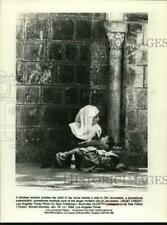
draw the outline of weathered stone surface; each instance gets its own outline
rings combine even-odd
[[[16,38],[19,39],[24,39],[24,16],[21,14],[19,14],[17,18],[16,33]]]
[[[89,83],[89,79],[90,71],[89,67],[84,65],[78,65],[77,67],[76,78],[76,82],[79,83],[87,84]]]
[[[17,103],[39,103],[40,101],[40,88],[38,87],[32,87],[22,86],[18,86],[17,89]]]
[[[16,131],[18,128],[19,125],[20,127],[20,113],[21,109],[19,105],[16,105],[16,124],[17,128]]]
[[[145,88],[126,88],[126,97],[127,107],[134,108],[147,109],[147,89]]]
[[[104,23],[101,19],[100,21],[95,21],[93,24],[92,32],[92,36],[93,40],[98,41],[103,41],[107,38],[106,33],[104,27]]]
[[[24,148],[21,146],[17,146],[16,153],[16,162],[36,162],[41,163],[41,162],[43,155],[44,150],[45,152],[45,147],[36,147],[28,146],[25,148]]]
[[[71,65],[64,65],[60,67],[60,73],[59,82],[64,83],[73,83],[75,78],[75,66]]]
[[[16,79],[17,83],[24,83],[24,63],[21,62],[17,62],[16,65]]]
[[[126,119],[127,129],[129,129],[131,131],[135,130],[137,127],[137,111],[135,110],[129,110],[131,111],[127,111],[126,115]]]
[[[52,87],[43,87],[43,96],[42,94],[43,100],[42,99],[43,103],[50,103],[61,104],[62,102],[62,90],[60,88]]]
[[[44,43],[42,42],[26,42],[25,45],[24,54],[24,58],[25,60],[29,60],[31,61],[35,60],[39,61],[40,60],[44,60],[45,58],[46,51],[46,47]]]
[[[148,19],[148,14],[146,13],[126,13],[125,15],[125,19],[131,21],[147,21]]]
[[[109,79],[109,66],[107,65],[102,66],[100,65],[92,65],[92,80],[91,80],[94,86],[95,85],[106,85],[108,83]]]
[[[139,110],[138,113],[138,129],[139,131],[143,131],[147,132],[147,126],[148,128],[147,123],[147,110]]]
[[[55,157],[55,152],[64,151],[67,146],[67,134],[65,130],[69,123],[75,121],[75,117],[79,109],[83,106],[89,104],[94,104],[100,108],[100,125],[106,133],[108,102],[108,77],[109,71],[107,67],[109,64],[109,47],[103,25],[105,14],[101,13],[80,13],[52,13],[54,14],[26,15],[26,24],[23,16],[17,24],[17,51],[16,78],[20,86],[17,93],[16,119],[17,127],[17,160],[24,161],[39,161],[43,152],[52,149]],[[147,89],[142,86],[147,87],[147,58],[146,49],[141,46],[136,46],[142,38],[144,21],[140,19],[140,23],[130,24],[126,38],[125,43],[130,45],[124,48],[125,64],[130,63],[128,66],[128,75],[122,79],[126,78],[125,95],[126,105],[125,119],[121,125],[126,125],[125,133],[126,137],[124,141],[129,144],[125,146],[133,156],[126,156],[129,161],[134,160],[141,165],[144,161],[142,149],[146,150],[145,134],[146,126]],[[116,51],[112,47],[111,56],[111,60],[114,65],[121,56],[121,51]],[[112,29],[124,28],[127,27],[123,25],[118,26],[112,25]],[[143,74],[141,70],[144,66],[144,82],[139,76]],[[90,94],[90,84],[93,89]],[[47,129],[47,137],[44,136]],[[102,85],[107,85],[105,89]],[[116,65],[116,71],[119,69]],[[41,89],[40,93],[37,89]],[[23,132],[18,129],[23,129]],[[28,102],[35,105],[28,104]],[[138,65],[141,65],[140,69]],[[43,107],[43,110],[39,107]]]
[[[66,104],[77,104],[78,102],[78,92],[76,88],[66,88],[65,93],[65,100]]]
[[[20,106],[20,117],[18,114],[19,118],[19,122],[18,120],[20,126],[39,126],[40,124],[40,118],[41,110],[39,106],[35,106],[31,105],[31,106],[26,105],[22,105],[24,106]]]
[[[46,145],[46,135],[44,129],[38,128],[29,128],[25,129],[21,128],[18,128],[16,132],[16,144],[17,146],[21,146],[28,147],[26,146],[33,147],[41,147]]]
[[[48,63],[41,62],[41,63],[28,62],[27,64],[26,62],[26,66],[25,83],[28,84],[39,84],[55,82],[55,80],[57,73],[57,66],[56,68],[50,64]]]
[[[148,66],[145,66],[144,69],[144,87],[148,87]]]
[[[70,61],[74,61],[74,63],[77,59],[78,55],[77,50],[77,46],[75,45],[68,44],[66,47],[66,59]]]
[[[104,13],[92,13],[92,18],[95,19],[105,19],[106,18],[106,14]]]
[[[91,47],[91,54],[92,52],[91,57],[91,59],[92,65],[93,63],[98,65],[99,64],[103,64],[107,63],[107,51],[106,47],[97,45],[98,44],[93,44]]]
[[[74,27],[73,21],[69,19],[70,20],[53,20],[52,23],[52,39],[55,40],[69,40],[73,39]]]
[[[89,103],[90,90],[88,89],[80,89],[80,95],[79,102],[82,106],[90,104]]]
[[[105,90],[99,90],[96,89],[92,90],[91,100],[91,104],[98,106],[102,105],[106,102],[105,99],[106,101],[105,96]]]
[[[125,82],[124,84],[127,88],[128,86],[137,87],[143,87],[143,83],[144,71],[143,66],[135,66],[127,64],[126,68],[125,79],[124,78]]]
[[[52,106],[53,107],[49,106],[51,107],[44,107],[43,112],[43,121],[46,126],[51,127],[57,126],[59,125],[61,126],[65,124],[66,125],[67,125],[69,120],[68,113],[68,109],[64,108],[59,108]]]
[[[63,52],[64,50],[62,44],[57,43],[53,42],[49,44],[49,59],[52,60],[62,60],[63,56]]]
[[[133,51],[127,49],[127,63],[129,64],[142,65],[146,65],[148,64],[147,60],[148,62],[147,55],[147,49],[142,48],[142,50],[131,50]]]
[[[91,13],[78,13],[78,17],[82,19],[91,19]]]
[[[140,33],[142,33],[143,29],[143,27],[141,23],[129,23],[128,26],[128,35],[130,36],[131,35],[135,37]]]
[[[80,61],[89,61],[90,59],[90,47],[88,46],[81,45],[80,48],[80,58],[79,56]]]
[[[129,150],[132,151],[136,151],[134,152],[141,151],[145,151],[147,144],[147,133],[142,131],[143,132],[137,132],[129,133]]]
[[[75,121],[75,118],[80,109],[81,108],[79,104],[78,104],[74,106],[70,106],[72,107],[68,108],[69,116],[69,123],[71,123]]]
[[[78,39],[82,39],[80,40],[85,39],[89,39],[91,35],[91,25],[90,21],[84,20],[79,20],[78,22],[77,20],[76,27],[76,38]]]
[[[23,43],[21,42],[17,42],[16,45],[16,57],[19,61],[20,58],[21,60],[23,56]]]
[[[50,149],[54,149],[55,153],[58,152],[63,151],[61,152],[67,151],[71,150],[69,149],[70,147],[69,142],[70,144],[70,139],[69,134],[70,134],[67,130],[68,126],[67,128],[65,127],[58,127],[60,128],[56,127],[58,128],[49,128],[48,127],[47,132],[48,148]]]
[[[128,165],[130,168],[131,166],[134,167],[138,168],[136,167],[142,168],[142,167],[146,168],[148,166],[148,162],[147,153],[145,152],[134,152],[126,150],[121,156],[120,159],[120,161],[126,165]]]
[[[38,15],[34,15],[26,16],[26,37],[28,40],[32,39],[36,39],[40,40],[47,39],[48,37],[48,30],[49,26],[47,17],[46,15],[45,17],[43,13],[42,16]]]
[[[112,21],[112,18],[109,22],[109,20],[105,21],[104,25],[107,31],[107,32],[114,33],[118,32],[125,33],[126,33],[127,29],[127,25],[122,21]],[[120,16],[122,17],[121,13]]]
[[[147,109],[147,101],[148,103],[147,98],[147,90],[148,89],[144,88],[141,90],[137,90],[137,107],[141,109]]]

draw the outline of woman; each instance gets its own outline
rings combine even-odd
[[[99,119],[99,111],[96,106],[88,105],[84,106],[86,107],[81,108],[75,118],[75,122],[69,124],[70,132],[71,136],[70,138],[69,151],[61,152],[57,153],[55,163],[54,163],[56,167],[67,168],[71,167],[71,161],[72,155],[75,155],[75,161],[76,169],[81,169],[87,171],[94,171],[109,168],[112,166],[114,161],[118,162],[118,156],[113,154],[105,155],[104,151],[109,151],[109,146],[105,143],[104,139],[100,139],[101,134],[102,132],[101,128],[98,123]],[[111,155],[115,160],[111,160]],[[102,151],[97,150],[104,150],[102,155]],[[45,167],[47,166],[42,166]]]

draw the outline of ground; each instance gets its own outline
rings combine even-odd
[[[77,190],[100,191],[108,191],[131,190],[147,190],[147,186],[145,182],[144,183],[144,179],[147,175],[147,171],[145,168],[141,169],[137,169],[136,171],[113,172],[93,173],[88,173],[77,171],[74,169],[65,169],[67,170],[62,169],[52,168],[42,169],[39,164],[33,163],[17,163],[16,168],[16,178],[17,186],[24,187],[30,187],[35,189],[40,188],[40,189],[55,190]]]

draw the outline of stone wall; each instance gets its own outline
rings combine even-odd
[[[123,118],[125,126],[124,135],[124,140],[126,151],[125,157],[128,162],[142,166],[147,164],[147,84],[148,72],[147,47],[145,44],[147,36],[147,15],[143,14],[130,14],[125,17],[127,25],[127,32],[125,42],[124,65],[123,88],[123,103],[124,113]]]
[[[106,33],[104,29],[104,22],[106,15],[102,13],[71,13],[57,14],[29,14],[19,15],[17,26],[17,40],[16,53],[17,57],[16,70],[17,89],[16,122],[17,127],[16,136],[17,161],[40,161],[42,155],[44,151],[64,151],[66,143],[68,123],[73,122],[77,111],[83,106],[87,104],[93,104],[98,106],[101,112],[101,126],[106,133],[107,111],[107,105],[109,62],[109,45]],[[121,118],[121,143],[123,147],[123,160],[132,164],[134,161],[136,165],[145,166],[147,161],[145,152],[147,152],[147,70],[147,50],[144,46],[144,40],[146,39],[147,17],[143,14],[126,14],[124,17],[124,22],[127,26],[123,51],[122,70],[122,83]]]
[[[102,113],[101,119],[103,128],[105,129],[105,100],[106,96],[104,91],[106,82],[107,72],[107,56],[106,37],[103,28],[103,21],[106,14],[94,13],[96,14],[86,13],[74,14],[71,13],[67,14],[29,14],[19,15],[17,26],[17,44],[16,48],[17,52],[16,75],[17,85],[17,116],[16,120],[17,128],[17,141],[16,145],[18,161],[39,161],[43,152],[52,150],[57,151],[63,151],[66,143],[68,123],[73,122],[77,111],[83,106],[87,104],[95,104],[100,107]]]

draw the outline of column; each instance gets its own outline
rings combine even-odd
[[[124,38],[126,30],[126,24],[122,21],[119,20],[115,21],[111,14],[107,16],[108,20],[104,22],[104,26],[106,30],[109,42],[110,47],[109,60],[110,68],[109,72],[108,103],[108,113],[107,124],[108,134],[113,138],[116,145],[119,145],[120,141],[120,124],[121,102],[121,87],[123,59],[122,56],[123,56],[123,52]],[[118,18],[117,14],[116,17]]]

